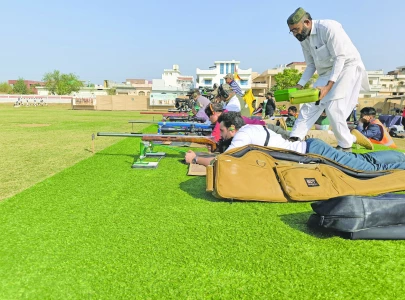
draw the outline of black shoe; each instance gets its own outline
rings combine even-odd
[[[290,136],[289,141],[295,142],[296,141],[301,141],[299,137],[291,137]]]

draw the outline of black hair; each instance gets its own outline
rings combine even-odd
[[[297,111],[297,107],[295,106],[291,106],[287,109],[293,111],[295,114]]]
[[[219,123],[223,122],[226,128],[228,128],[232,125],[234,125],[236,130],[239,130],[243,125],[244,127],[245,123],[240,113],[241,112],[235,112],[232,111],[228,112],[222,113],[218,120]]]
[[[360,113],[367,116],[375,116],[376,114],[376,110],[372,107],[363,107],[365,108],[361,109]]]
[[[216,112],[223,112],[223,107],[222,103],[210,103],[210,104],[206,106],[205,111],[206,115],[209,117],[213,115],[215,111]]]

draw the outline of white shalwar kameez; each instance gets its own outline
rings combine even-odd
[[[310,103],[303,104],[290,136],[303,139],[324,110],[329,118],[331,127],[336,137],[339,146],[346,148],[351,147],[355,139],[350,133],[346,120],[358,102],[358,98],[360,89],[369,90],[367,74],[359,53],[348,36],[345,32],[340,23],[332,20],[313,20],[312,25],[311,33],[301,44],[307,67],[298,83],[303,87],[317,70],[319,77],[312,87],[317,87],[326,86],[329,80],[335,82],[332,88],[320,102],[320,104]]]

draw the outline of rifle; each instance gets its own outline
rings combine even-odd
[[[169,142],[188,142],[206,145],[209,147],[211,152],[214,152],[217,148],[216,142],[213,137],[203,136],[179,135],[172,135],[150,134],[139,134],[125,133],[103,132],[98,132],[96,136],[101,136],[124,137],[141,137],[142,141]]]
[[[206,134],[209,134],[209,136],[212,132],[212,128],[197,128],[193,126],[189,127],[170,127],[162,126],[159,130],[161,134],[164,134],[178,132],[182,132],[186,134],[186,135],[189,133],[195,134],[199,136]]]
[[[157,121],[153,120],[152,121],[136,120],[129,120],[128,123],[146,123],[157,124],[160,122],[176,122],[181,123],[179,122],[196,123],[204,123],[207,121],[203,118],[193,117],[164,117],[161,121]]]

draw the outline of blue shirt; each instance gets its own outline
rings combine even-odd
[[[373,140],[381,141],[383,137],[381,133],[380,126],[376,124],[371,124],[369,123],[365,128],[363,123],[359,122],[359,123],[356,129],[362,133],[362,134],[368,138],[375,139]]]
[[[242,96],[244,95],[241,89],[237,83],[233,80],[231,80],[233,81],[229,84],[232,89],[237,95]]]

